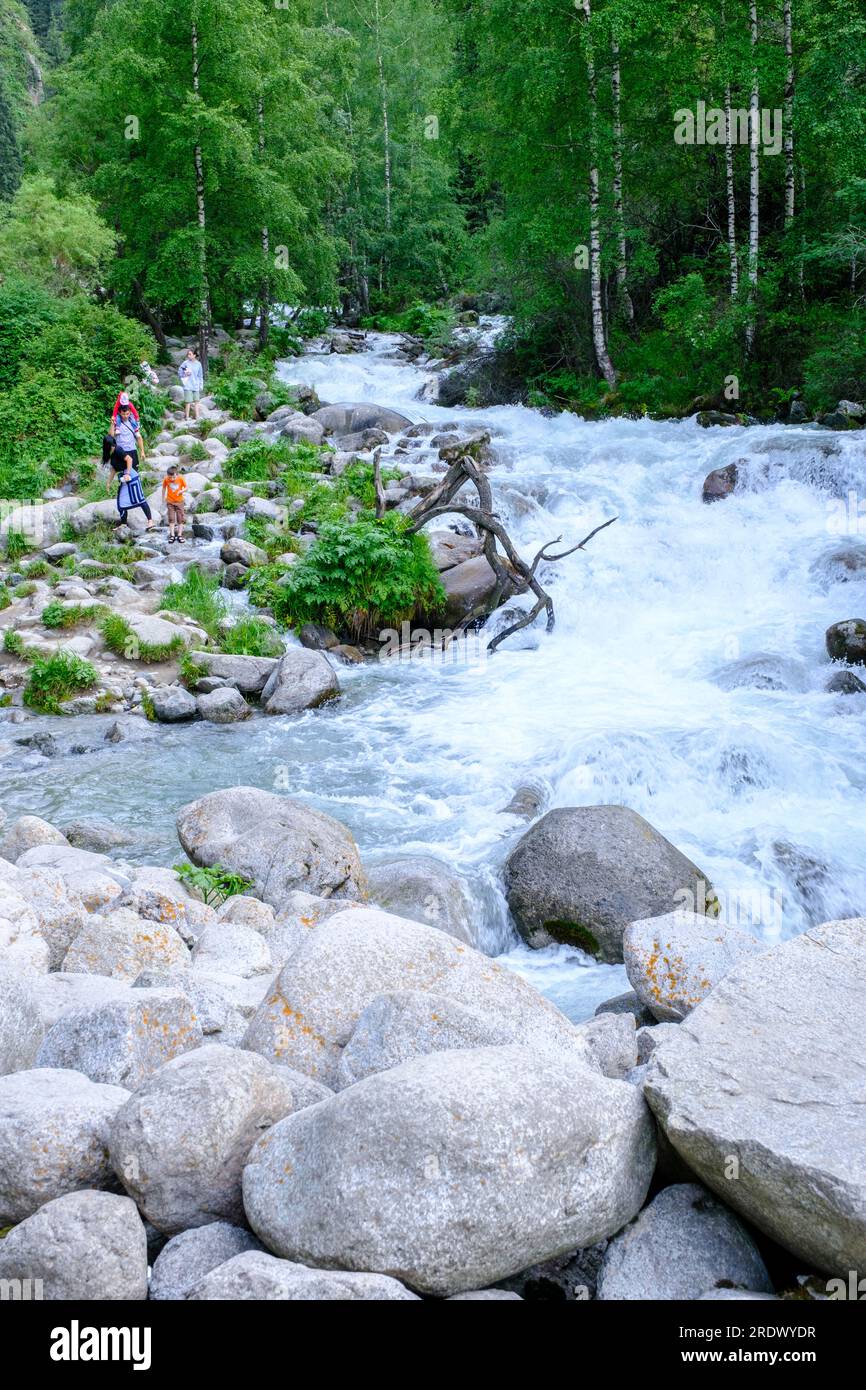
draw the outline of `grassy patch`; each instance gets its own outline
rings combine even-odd
[[[219,581],[204,574],[197,566],[193,565],[187,571],[182,582],[171,583],[166,587],[162,599],[162,607],[188,615],[212,637],[216,638],[220,624],[226,615],[226,604],[219,591]]]
[[[127,620],[117,613],[107,613],[99,625],[106,644],[113,652],[127,660],[134,660],[149,663],[158,663],[170,660],[184,649],[184,641],[182,633],[168,643],[156,644],[143,642],[137,637]]]
[[[21,633],[13,629],[6,629],[4,633],[3,642],[4,650],[8,653],[17,657],[23,658],[25,650],[23,639]]]
[[[10,529],[6,532],[5,541],[5,551],[7,560],[11,563],[16,563],[26,554],[31,552],[34,548],[32,544],[22,532]]]
[[[226,654],[271,657],[283,655],[284,645],[272,624],[252,616],[239,619],[236,623],[223,631],[219,639],[220,650]],[[203,673],[200,669],[197,674],[201,677]]]
[[[100,605],[93,604],[85,606],[80,604],[66,606],[58,600],[53,600],[41,611],[40,620],[44,627],[65,629],[73,627],[80,623],[92,618],[100,611]]]
[[[82,691],[93,688],[97,681],[97,672],[91,664],[75,654],[60,650],[49,657],[37,658],[32,665],[29,678],[23,693],[24,703],[35,710],[45,713],[62,713],[61,702]]]

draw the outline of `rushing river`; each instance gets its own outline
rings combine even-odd
[[[132,857],[170,864],[180,857],[173,830],[175,808],[210,789],[243,782],[288,791],[348,823],[368,860],[387,850],[424,851],[463,870],[475,887],[481,941],[578,1019],[627,985],[622,967],[595,966],[567,947],[532,953],[516,943],[498,886],[502,861],[525,824],[503,811],[517,786],[532,783],[552,806],[615,802],[635,808],[704,869],[720,894],[725,916],[772,941],[827,917],[866,913],[866,695],[828,695],[824,631],[833,620],[866,615],[866,567],[853,574],[828,559],[839,550],[866,549],[857,532],[857,498],[866,495],[864,432],[847,435],[781,427],[702,429],[694,422],[587,421],[566,414],[552,419],[522,407],[443,410],[418,397],[426,381],[420,369],[394,359],[395,340],[378,334],[371,352],[349,356],[313,354],[282,366],[284,379],[314,385],[324,401],[376,401],[418,420],[472,422],[492,430],[498,461],[491,474],[501,514],[525,556],[560,534],[565,548],[612,515],[619,519],[586,548],[545,572],[558,617],[553,635],[534,629],[485,658],[455,667],[393,662],[340,671],[345,693],[340,703],[297,719],[257,719],[236,727],[150,727],[141,743],[104,744],[104,719],[48,720],[4,730],[5,810],[40,814],[57,823],[85,814],[108,815],[137,833]],[[738,460],[747,490],[711,507],[700,500],[707,471]],[[35,728],[52,728],[65,751],[49,761],[10,742]]]

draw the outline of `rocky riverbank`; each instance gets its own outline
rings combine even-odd
[[[469,945],[460,881],[443,867],[397,859],[368,878],[349,830],[300,803],[247,787],[212,793],[178,811],[178,839],[194,864],[235,870],[243,887],[210,906],[172,870],[148,868],[79,847],[38,817],[7,824],[0,842],[0,1220],[0,1279],[38,1279],[48,1299],[711,1299],[832,1297],[866,1261],[866,1198],[857,1027],[866,979],[866,919],[827,923],[771,950],[712,916],[677,911],[620,923],[616,946],[635,992],[603,1003],[593,1019],[575,1026],[528,984]],[[591,883],[527,835],[513,876],[541,876],[561,902]],[[648,872],[660,894],[699,872],[645,825],[652,847],[630,885],[638,895]],[[606,900],[620,902],[629,868],[597,858],[587,918],[598,931]],[[598,841],[608,808],[582,808]]]

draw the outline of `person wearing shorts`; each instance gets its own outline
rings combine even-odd
[[[179,473],[176,465],[171,465],[167,470],[162,486],[163,496],[166,506],[169,531],[169,543],[182,543],[184,539],[183,530],[185,523],[184,496],[187,486],[186,481]]]
[[[178,373],[184,393],[184,413],[186,419],[190,419],[193,411],[195,420],[199,420],[199,404],[203,387],[203,369],[196,350],[190,347],[185,358],[180,364]]]

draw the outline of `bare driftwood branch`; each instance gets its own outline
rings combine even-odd
[[[558,554],[549,553],[551,547],[561,543],[561,536],[545,543],[537,553],[531,564],[527,564],[517,552],[504,526],[494,512],[491,485],[468,448],[450,466],[440,484],[417,503],[410,513],[413,534],[438,517],[454,513],[463,516],[473,524],[479,537],[483,539],[483,552],[497,580],[490,601],[491,611],[498,607],[506,590],[510,588],[517,594],[532,592],[536,600],[534,606],[492,640],[487,649],[491,653],[509,637],[532,623],[544,609],[547,615],[546,629],[549,633],[555,625],[554,603],[537,578],[537,568],[543,562],[554,563],[584,548],[593,537],[615,521],[614,517],[596,527],[576,545]],[[465,484],[473,485],[477,494],[477,506],[456,498]],[[374,459],[377,488],[377,513],[381,484],[377,454]],[[456,632],[464,631],[473,619],[465,619],[457,626]],[[501,545],[504,556],[498,551],[497,542]]]

